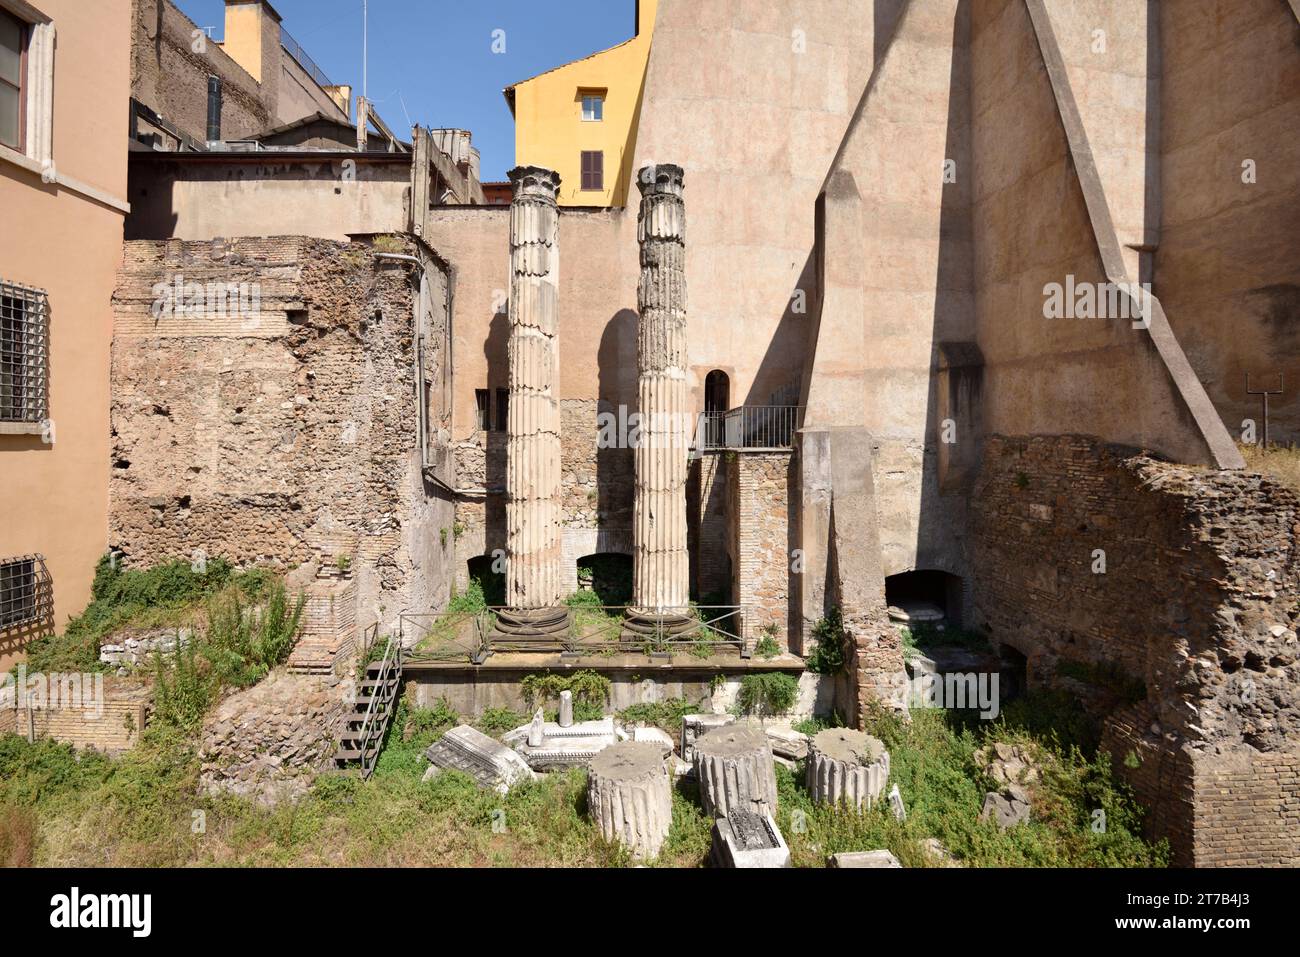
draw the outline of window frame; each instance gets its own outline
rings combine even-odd
[[[582,122],[603,122],[603,109],[606,98],[605,93],[600,91],[580,91],[580,114]],[[594,112],[600,114],[589,117],[587,113],[587,100],[595,101],[597,108]]]
[[[580,155],[580,191],[587,192],[601,192],[605,191],[604,178],[604,150],[581,150]],[[599,169],[588,170],[588,157],[594,157],[598,159]],[[598,177],[598,185],[589,185],[589,172],[594,177]]]
[[[476,403],[475,414],[476,431],[481,432],[489,431],[489,427],[492,423],[490,412],[491,393],[489,389],[475,389],[475,399]]]
[[[16,145],[0,141],[0,145],[25,155],[27,144],[27,103],[29,87],[28,73],[29,67],[29,51],[32,35],[32,24],[16,15],[6,6],[0,4],[0,16],[6,17],[16,23],[19,29],[19,66],[17,90],[18,106],[17,122],[18,136]],[[0,83],[7,87],[14,86],[7,80],[0,78]]]
[[[20,134],[21,146],[17,148],[0,142],[0,158],[46,176],[47,168],[53,168],[54,79],[56,55],[55,46],[56,34],[53,19],[26,0],[0,0],[0,10],[25,26],[22,71]],[[89,188],[77,183],[75,188],[84,193]],[[58,182],[63,183],[65,178],[58,175]],[[51,181],[56,176],[51,169]]]

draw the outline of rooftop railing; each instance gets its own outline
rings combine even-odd
[[[335,85],[324,73],[292,36],[282,29],[281,34],[282,47],[290,54],[317,84],[323,88]]]

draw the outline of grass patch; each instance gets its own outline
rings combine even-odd
[[[1238,447],[1244,457],[1248,469],[1262,474],[1296,491],[1300,491],[1300,447],[1271,445],[1265,447],[1255,444],[1238,443]]]

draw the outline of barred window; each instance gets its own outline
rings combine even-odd
[[[39,423],[48,418],[48,303],[45,291],[0,281],[0,421]]]
[[[51,582],[42,556],[38,554],[0,560],[0,628],[5,629],[34,622],[49,621],[52,616],[52,593]]]

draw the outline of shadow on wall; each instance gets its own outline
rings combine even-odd
[[[605,326],[597,352],[597,412],[611,414],[620,420],[636,411],[638,403],[637,388],[637,313],[627,308],[616,311]],[[626,532],[630,542],[633,519],[635,477],[633,451],[619,443],[610,447],[596,441],[597,422],[591,422],[592,435],[578,439],[596,444],[597,513],[599,527]]]
[[[929,575],[948,573],[960,580],[967,570],[964,499],[974,481],[982,442],[979,410],[983,364],[969,358],[968,353],[978,355],[973,324],[973,291],[972,256],[971,203],[970,21],[970,2],[961,2],[955,14],[944,157],[956,162],[957,175],[943,184],[937,241],[938,249],[933,316],[929,333],[931,352],[926,405],[915,567],[894,572],[926,570]],[[945,589],[945,606],[954,602],[958,607],[945,609],[959,623],[964,617],[958,585],[955,593]]]
[[[798,393],[808,355],[808,328],[809,314],[814,307],[814,293],[817,282],[815,253],[810,249],[795,287],[790,293],[783,312],[742,404],[748,405],[799,404],[802,400]]]
[[[504,549],[506,545],[506,499],[504,491],[506,484],[506,432],[489,428],[484,434],[485,447],[484,464],[484,484],[489,493],[485,496],[484,515],[485,536],[484,547],[489,556],[494,549]],[[508,343],[510,332],[507,304],[503,304],[492,317],[484,344],[484,351],[487,367],[487,385],[489,396],[496,397],[499,389],[509,389],[508,360]],[[498,423],[491,417],[487,424],[491,427]]]

